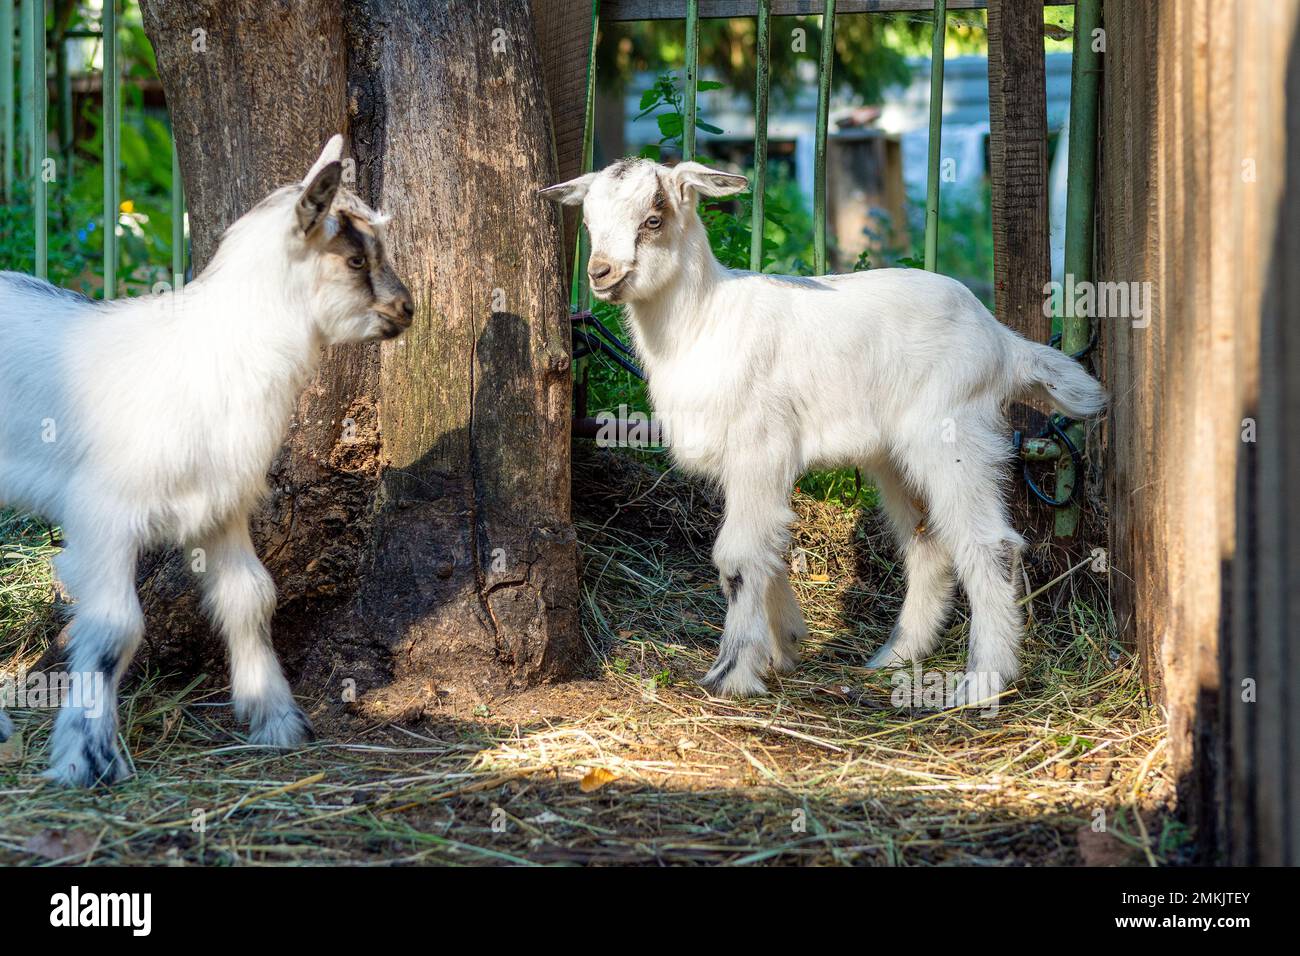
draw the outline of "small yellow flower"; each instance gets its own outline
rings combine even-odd
[[[126,214],[130,214],[134,212],[134,202],[131,200],[125,200],[120,203],[120,211]]]

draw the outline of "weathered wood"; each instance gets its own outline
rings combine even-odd
[[[277,646],[315,683],[354,677],[361,693],[416,707],[444,681],[500,686],[566,676],[583,658],[576,618],[576,548],[569,520],[568,440],[569,362],[555,210],[534,194],[555,175],[541,76],[528,4],[514,0],[468,4],[416,0],[335,4],[175,3],[147,0],[144,14],[176,124],[194,234],[195,266],[201,270],[223,228],[273,187],[299,179],[331,132],[349,131],[358,193],[392,214],[390,257],[417,299],[413,329],[393,343],[333,349],[302,399],[288,440],[271,473],[275,495],[254,525],[256,543],[277,583],[281,600],[274,627]],[[170,647],[205,631],[182,579],[164,566],[149,587],[152,640]],[[194,29],[205,30],[206,54],[191,50]],[[182,650],[162,663],[190,665]]]
[[[990,0],[988,11],[988,70],[990,125],[989,148],[993,250],[994,310],[998,320],[1034,341],[1048,342],[1051,323],[1044,313],[1045,287],[1051,277],[1045,69],[1042,8],[1035,0]],[[1017,481],[1011,498],[1015,522],[1032,547],[1049,540],[1054,514]],[[1042,433],[1047,409],[1038,404],[1014,402],[1007,411],[1010,425],[1028,437]],[[1043,558],[1058,556],[1044,551]]]
[[[612,22],[659,19],[680,19],[685,16],[687,0],[605,0],[602,4],[602,18]],[[836,5],[837,14],[911,12],[931,12],[934,4],[925,0],[839,0]],[[757,17],[757,0],[700,0],[700,17],[708,18]],[[824,8],[824,0],[772,0],[771,16],[820,15]],[[948,0],[948,11],[982,9],[989,5],[989,0]],[[1072,5],[1073,0],[1033,0],[1040,5]]]
[[[1050,320],[1043,314],[1044,289],[1051,277],[1047,190],[1048,186],[1045,66],[1041,5],[1034,0],[990,0],[988,12],[991,198],[994,251],[994,294],[996,315],[1000,321],[1035,341],[1045,342],[1050,334]]]
[[[556,176],[557,182],[572,179],[581,173],[586,103],[588,67],[592,27],[591,4],[572,0],[531,0],[534,23],[545,80],[547,101],[554,135]],[[563,207],[565,287],[570,285],[579,219],[578,207]]]
[[[1300,101],[1299,3],[1246,0],[1228,15],[1210,0],[1171,4],[1148,1],[1107,5],[1098,263],[1099,280],[1149,283],[1153,309],[1140,320],[1119,316],[1102,320],[1104,355],[1115,401],[1107,440],[1115,614],[1125,637],[1137,643],[1153,693],[1168,712],[1171,761],[1207,859],[1244,863],[1295,863],[1300,860],[1298,764],[1300,707],[1295,690],[1296,593],[1300,593],[1300,516],[1285,487],[1298,462],[1287,419],[1298,403],[1296,322],[1300,299],[1293,267],[1300,227]]]
[[[1300,3],[1246,3],[1238,13],[1231,34],[1234,68],[1227,76],[1212,71],[1221,110],[1233,117],[1223,165],[1229,199],[1236,210],[1236,236],[1220,236],[1230,264],[1235,260],[1231,293],[1220,304],[1230,320],[1244,310],[1247,317],[1222,343],[1222,352],[1238,351],[1239,413],[1257,423],[1257,441],[1235,443],[1233,500],[1220,501],[1223,508],[1235,508],[1230,574],[1225,575],[1224,668],[1222,714],[1232,733],[1215,732],[1210,741],[1217,749],[1216,770],[1232,775],[1239,799],[1233,803],[1215,802],[1222,824],[1224,854],[1232,864],[1300,865],[1300,655],[1294,650],[1300,623],[1300,512],[1290,485],[1300,466],[1294,426],[1300,407],[1300,281],[1294,267],[1300,256]],[[1242,156],[1255,159],[1256,182],[1242,183]],[[1257,704],[1244,703],[1242,681],[1257,680]]]
[[[385,473],[375,571],[359,602],[359,621],[392,620],[386,632],[402,688],[427,687],[427,675],[462,676],[477,683],[529,682],[571,675],[586,655],[577,622],[577,554],[569,498],[570,343],[561,272],[559,216],[536,192],[555,178],[541,67],[528,3],[504,0],[468,4],[406,0],[365,0],[350,20],[355,141],[362,177],[381,206],[393,213],[394,266],[416,296],[417,322],[405,336],[382,347],[379,389]]]

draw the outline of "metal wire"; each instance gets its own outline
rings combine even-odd
[[[1081,453],[1067,433],[1067,428],[1077,423],[1072,419],[1056,414],[1050,416],[1042,432],[1037,437],[1041,439],[1056,436],[1069,456],[1076,476],[1083,475],[1083,465]],[[1060,499],[1054,498],[1043,491],[1030,475],[1028,460],[1022,460],[1022,477],[1029,490],[1044,503],[1053,508],[1061,509],[1070,505],[1077,496],[1079,482],[1075,481],[1071,486],[1067,495]],[[1013,445],[1016,455],[1020,456],[1023,443],[1023,433],[1017,430],[1013,436]]]
[[[589,311],[576,311],[570,315],[575,358],[582,358],[592,355],[600,355],[612,361],[629,373],[641,380],[645,381],[645,373],[631,360],[635,357],[633,351],[607,328]]]

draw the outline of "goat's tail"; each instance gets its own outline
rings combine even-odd
[[[1104,411],[1109,401],[1109,394],[1076,360],[1057,349],[1017,337],[1017,344],[1020,348],[1014,385],[1017,392],[1030,394],[1071,418],[1080,419],[1095,417]]]

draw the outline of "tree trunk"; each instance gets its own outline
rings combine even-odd
[[[273,497],[253,522],[255,542],[280,591],[274,634],[283,659],[319,690],[352,678],[363,701],[401,700],[406,711],[453,681],[496,689],[571,676],[584,659],[576,617],[576,546],[569,515],[569,348],[561,279],[559,217],[535,192],[553,180],[553,157],[529,6],[524,0],[466,3],[423,0],[279,3],[144,1],[144,15],[173,118],[189,202],[195,269],[203,268],[225,227],[274,187],[300,179],[330,134],[342,129],[349,137],[359,195],[391,215],[389,256],[416,299],[417,317],[406,335],[390,343],[332,348],[301,400],[287,442],[271,470]],[[145,572],[150,651],[168,670],[193,664],[192,640],[208,631],[174,555]]]

